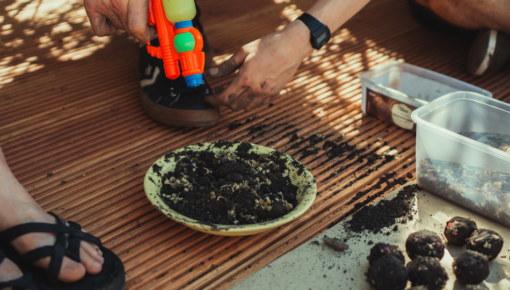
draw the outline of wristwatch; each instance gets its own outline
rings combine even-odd
[[[304,13],[296,19],[301,21],[310,29],[311,33],[311,37],[310,42],[311,40],[312,47],[318,50],[323,46],[329,41],[331,37],[331,33],[328,27],[311,15],[307,13]]]

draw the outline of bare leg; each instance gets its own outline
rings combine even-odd
[[[487,28],[499,30],[504,32],[510,35],[510,0],[415,0],[419,3],[424,6],[429,8],[442,18],[451,23],[460,27],[471,29],[483,29]]]
[[[55,219],[44,211],[35,201],[21,185],[13,175],[0,148],[0,232],[19,224],[33,222],[56,223]],[[100,272],[104,261],[102,254],[96,245],[81,241],[80,256],[82,263],[77,263],[66,257],[64,259],[59,275],[59,279],[64,282],[72,282],[80,280],[86,273],[92,274],[96,274]],[[44,233],[32,233],[21,236],[12,242],[12,246],[21,254],[25,253],[36,248],[47,245],[53,245],[55,241],[55,235]],[[8,271],[8,264],[6,264],[5,273],[3,265],[6,261],[0,267],[0,282],[3,276],[10,278],[13,273]],[[48,268],[50,257],[37,261],[35,265],[42,268]]]

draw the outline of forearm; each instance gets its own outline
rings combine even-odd
[[[326,25],[327,25],[331,32],[335,31],[346,22],[367,4],[371,0],[318,0],[307,12]],[[293,48],[300,48],[299,52],[301,59],[309,55],[313,52],[313,48],[310,42],[310,31],[306,25],[300,21],[293,21],[285,27],[282,31],[286,37],[287,41],[291,42]]]
[[[337,30],[337,29],[351,18],[369,2],[369,0],[318,0],[307,12],[329,27],[332,33]]]

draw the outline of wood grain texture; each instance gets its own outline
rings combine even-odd
[[[415,135],[360,113],[361,87],[358,75],[376,65],[389,60],[401,60],[463,80],[493,92],[495,98],[510,102],[510,70],[479,77],[468,76],[464,68],[471,39],[437,34],[422,27],[410,16],[405,0],[374,0],[336,33],[328,45],[305,60],[292,80],[271,105],[248,112],[234,112],[222,107],[220,122],[214,127],[189,129],[165,126],[150,120],[141,107],[137,79],[138,44],[124,33],[102,38],[94,36],[80,0],[46,0],[36,1],[4,0],[0,5],[0,144],[15,175],[45,209],[76,221],[103,240],[125,263],[128,289],[225,289],[313,237],[345,216],[355,206],[349,201],[360,191],[370,191],[369,195],[379,193],[382,189],[371,190],[383,175],[394,172],[396,178],[414,174]],[[171,221],[157,212],[145,197],[142,184],[144,174],[152,163],[165,153],[189,144],[214,140],[237,140],[270,146],[296,157],[312,171],[318,183],[318,196],[312,208],[296,221],[269,232],[249,237],[217,237],[195,232]],[[221,58],[233,53],[244,44],[279,29],[313,4],[312,0],[273,1],[196,0],[202,11],[202,22],[214,54]],[[320,147],[328,140],[339,139],[367,153],[396,155],[395,159],[387,164],[381,160],[367,166],[367,159],[352,159],[345,156],[329,158],[326,149],[302,159],[302,153],[311,145],[301,139],[291,141],[293,134],[304,139],[318,133],[328,137],[314,147]],[[213,88],[225,87],[231,77],[209,80]],[[256,126],[265,125],[264,132],[249,132]],[[232,130],[228,126],[234,122],[244,124]]]

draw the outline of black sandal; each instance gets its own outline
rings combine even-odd
[[[66,289],[81,290],[120,290],[125,288],[125,280],[124,267],[121,261],[113,252],[103,247],[99,238],[82,231],[80,225],[70,221],[68,223],[56,214],[49,212],[57,220],[57,224],[37,223],[28,223],[15,226],[0,233],[0,241],[7,257],[13,261],[25,272],[31,273],[33,282],[41,289],[46,290],[62,290]],[[87,273],[81,280],[71,283],[65,283],[58,280],[60,269],[65,255],[77,263],[81,262],[79,253],[81,239],[98,245],[103,253],[104,261],[101,272],[96,275],[91,275]],[[33,250],[21,255],[10,245],[10,242],[23,235],[35,232],[57,233],[56,243],[52,246],[44,246]],[[31,265],[36,261],[46,257],[51,257],[48,270],[36,267]]]
[[[21,277],[17,279],[9,281],[4,282],[0,282],[0,289],[3,289],[7,287],[12,287],[13,290],[23,290],[27,289],[34,290],[38,290],[38,288],[34,283],[31,278],[31,276],[29,273],[25,274]],[[6,257],[2,250],[0,250],[0,264],[2,264]]]

